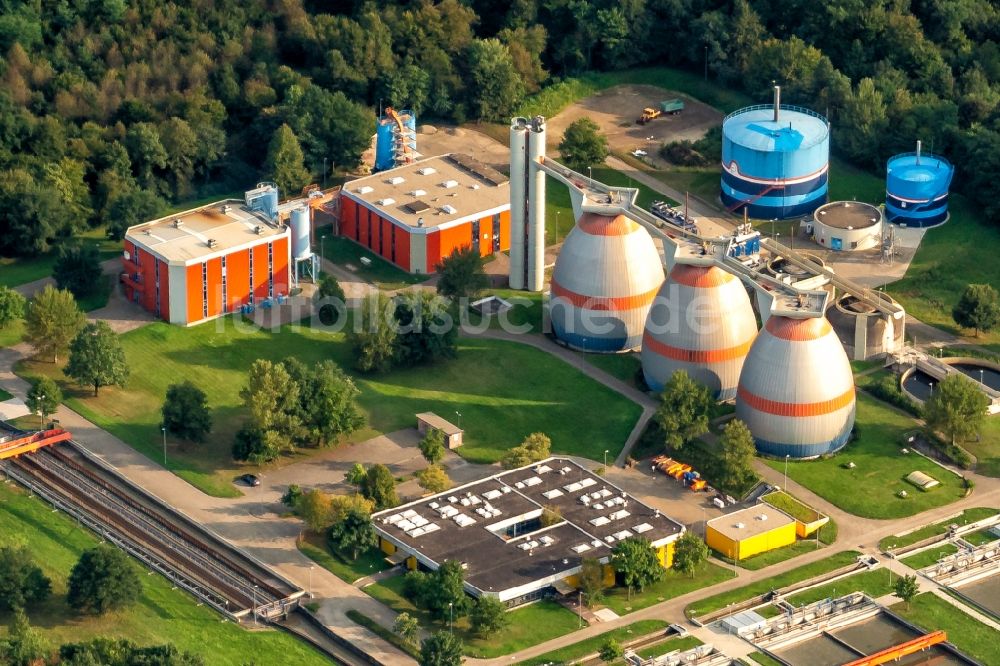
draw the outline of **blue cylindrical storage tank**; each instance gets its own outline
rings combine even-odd
[[[757,105],[737,111],[724,118],[723,126],[721,197],[723,204],[733,212],[742,213],[745,206],[750,217],[761,219],[785,219],[809,214],[827,201],[829,153],[829,126],[826,118],[810,110],[800,107],[780,105],[780,112],[775,114],[775,105]]]
[[[374,171],[382,171],[393,168],[395,164],[393,153],[393,122],[388,118],[383,116],[377,123],[376,144],[376,150]]]
[[[928,227],[946,222],[948,215],[948,192],[955,168],[945,158],[930,154],[922,154],[918,151],[896,155],[888,160],[886,180],[886,217],[891,222],[912,227]]]

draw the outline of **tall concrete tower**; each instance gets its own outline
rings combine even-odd
[[[537,116],[531,119],[517,117],[512,120],[510,135],[511,155],[510,189],[511,203],[511,236],[509,284],[512,289],[525,289],[529,291],[541,291],[544,285],[545,217],[545,174],[536,166],[545,156],[545,122],[543,117]]]

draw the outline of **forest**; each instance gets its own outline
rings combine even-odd
[[[377,109],[389,105],[416,109],[422,119],[456,123],[505,120],[526,97],[553,83],[590,70],[611,71],[652,64],[688,69],[767,102],[772,81],[783,84],[783,102],[806,105],[831,117],[834,150],[857,165],[879,173],[887,156],[912,149],[918,137],[928,150],[946,155],[958,166],[956,185],[995,219],[1000,211],[1000,13],[990,0],[487,0],[175,0],[61,0],[54,2],[0,0],[0,255],[30,255],[48,250],[52,242],[90,227],[107,226],[113,234],[160,211],[166,204],[240,189],[273,173],[268,146],[280,134],[283,154],[302,155],[305,168],[317,178],[326,170],[354,168],[372,136]]]

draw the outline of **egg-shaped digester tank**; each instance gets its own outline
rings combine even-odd
[[[896,155],[888,160],[886,179],[886,217],[890,222],[911,227],[928,227],[940,224],[947,220],[949,190],[954,172],[953,166],[945,158],[930,154],[921,154],[918,148],[917,152]]]
[[[736,399],[736,416],[748,425],[760,452],[778,457],[809,458],[837,451],[848,442],[855,419],[855,390],[851,365],[840,341],[826,317],[798,319],[772,315],[751,346],[741,372]]]
[[[723,122],[721,198],[730,211],[742,213],[745,207],[749,216],[758,219],[784,219],[810,214],[827,200],[830,132],[826,118],[806,108],[781,105],[776,93],[775,104],[746,107],[727,116]]]
[[[735,398],[741,368],[757,332],[756,318],[746,289],[738,278],[717,266],[703,266],[678,263],[674,265],[651,307],[645,328],[641,353],[642,369],[647,386],[660,391],[676,370],[684,370],[696,381],[708,387],[719,401]]]
[[[664,279],[663,269],[659,254],[648,232],[637,223],[623,215],[608,216],[584,212],[562,245],[551,280],[550,317],[555,336],[571,347],[586,351],[612,353],[636,348],[640,345],[649,308]]]

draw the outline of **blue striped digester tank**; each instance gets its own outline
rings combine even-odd
[[[919,143],[917,152],[896,155],[888,160],[886,180],[886,217],[891,222],[909,227],[926,227],[935,226],[946,221],[948,217],[948,192],[955,168],[945,158],[930,154],[921,154]]]
[[[805,108],[781,105],[776,94],[776,104],[746,107],[726,117],[723,122],[721,200],[731,212],[742,213],[746,207],[748,216],[759,219],[785,219],[809,214],[827,201],[829,158],[829,126],[826,118]]]

